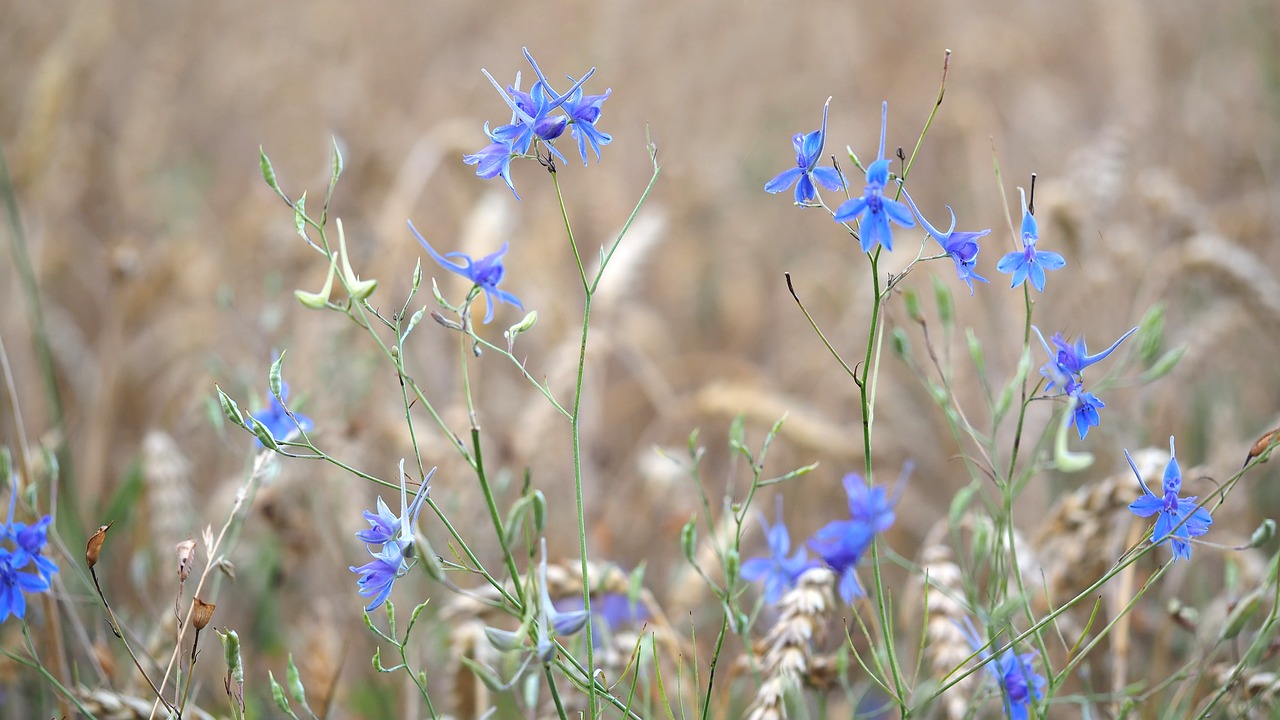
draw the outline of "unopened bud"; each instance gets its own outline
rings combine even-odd
[[[215,609],[217,605],[210,603],[206,603],[194,596],[193,601],[192,624],[197,630],[201,630],[209,624]]]
[[[93,568],[98,561],[99,555],[105,540],[106,533],[112,523],[108,523],[99,527],[95,533],[88,540],[86,548],[86,561],[89,568]]]
[[[180,581],[184,582],[189,576],[194,563],[196,541],[190,538],[174,546],[178,561],[178,572]]]

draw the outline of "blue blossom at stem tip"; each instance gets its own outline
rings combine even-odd
[[[569,129],[577,141],[584,166],[588,165],[587,147],[589,143],[599,163],[601,158],[600,147],[612,143],[612,136],[599,130],[596,125],[602,111],[601,104],[611,95],[611,88],[607,88],[603,94],[585,95],[580,87],[572,91],[562,107],[569,117]],[[572,77],[569,77],[570,82],[575,82]]]
[[[849,603],[862,594],[855,573],[855,567],[863,553],[869,548],[876,533],[884,531],[891,527],[895,519],[894,507],[883,487],[868,487],[858,473],[850,473],[843,478],[843,485],[847,496],[850,520],[832,521],[818,530],[808,544],[839,576],[838,592],[845,603]]]
[[[398,540],[402,547],[413,542],[413,529],[425,500],[429,495],[428,483],[436,470],[435,466],[426,473],[412,502],[408,502],[408,492],[404,474],[403,459],[400,465],[401,480],[400,513],[397,517],[379,495],[377,499],[377,512],[365,510],[363,514],[371,527],[355,534],[358,539],[368,544],[382,544]]]
[[[372,611],[386,601],[396,580],[408,572],[416,555],[414,529],[423,503],[429,495],[428,483],[437,468],[432,468],[423,478],[414,500],[410,503],[408,499],[407,477],[404,471],[404,459],[399,462],[401,511],[399,517],[393,514],[379,495],[377,502],[377,512],[364,511],[364,516],[371,527],[354,535],[368,545],[383,545],[380,550],[367,549],[374,559],[362,566],[349,566],[349,570],[360,575],[357,580],[358,594],[372,599],[365,611]]]
[[[765,592],[764,598],[766,603],[772,605],[777,603],[785,592],[794,587],[797,580],[801,574],[817,564],[810,561],[804,548],[800,548],[795,554],[789,557],[791,542],[788,530],[781,516],[781,496],[778,496],[777,521],[772,527],[762,514],[759,518],[765,531],[769,552],[768,557],[751,558],[742,563],[740,573],[742,578],[751,582],[763,581]]]
[[[1125,456],[1137,478],[1144,494],[1128,506],[1137,515],[1144,518],[1158,514],[1151,535],[1151,541],[1155,544],[1171,541],[1174,560],[1191,558],[1190,538],[1205,535],[1213,521],[1208,509],[1197,507],[1197,496],[1179,497],[1182,480],[1174,445],[1174,437],[1170,436],[1170,459],[1164,471],[1162,483],[1162,495],[1156,495],[1146,484],[1127,450]]]
[[[784,171],[765,184],[764,189],[771,193],[778,193],[794,185],[794,199],[796,204],[804,206],[814,202],[818,197],[816,183],[833,192],[838,191],[846,184],[843,177],[837,168],[818,167],[818,163],[822,161],[822,152],[825,142],[828,109],[831,101],[830,96],[824,106],[821,128],[808,134],[797,133],[793,138],[797,166]]]
[[[288,401],[289,393],[289,387],[287,383],[282,381],[279,398],[268,391],[268,406],[250,415],[265,426],[273,438],[279,441],[287,441],[294,436],[301,433],[310,433],[314,428],[314,422],[308,417],[295,412],[291,415],[283,403]],[[258,439],[258,446],[265,447],[259,438]]]
[[[47,592],[50,588],[51,576],[59,570],[56,564],[42,553],[47,543],[47,532],[53,518],[46,514],[33,524],[27,524],[14,521],[18,488],[16,475],[10,478],[10,500],[7,520],[0,527],[0,543],[13,543],[13,549],[0,545],[0,623],[5,622],[11,615],[21,620],[25,619],[26,602],[25,593]],[[31,565],[36,572],[22,572]]]
[[[420,243],[440,266],[468,279],[485,293],[487,309],[483,322],[487,324],[493,319],[496,302],[504,302],[523,310],[523,305],[515,295],[498,288],[505,274],[502,257],[507,251],[509,245],[505,241],[497,252],[476,260],[461,252],[451,252],[441,256],[416,229],[410,220],[407,225]],[[461,263],[452,262],[447,258],[461,258]]]
[[[1073,343],[1068,343],[1062,333],[1054,333],[1047,343],[1038,328],[1031,326],[1051,359],[1040,370],[1041,374],[1049,380],[1046,390],[1051,391],[1055,386],[1064,388],[1074,379],[1078,381],[1082,379],[1082,373],[1088,367],[1108,357],[1126,339],[1137,331],[1138,327],[1133,328],[1124,334],[1106,349],[1090,356],[1083,336],[1078,337]]]
[[[958,276],[968,285],[972,296],[974,292],[972,281],[977,280],[984,283],[990,282],[975,272],[976,259],[980,249],[976,240],[989,234],[992,230],[988,229],[976,232],[955,232],[956,219],[954,212],[949,205],[947,208],[951,214],[951,225],[945,233],[939,231],[930,224],[920,211],[909,194],[899,180],[899,186],[909,206],[928,234],[935,239],[954,262]]]
[[[904,203],[884,196],[884,189],[888,182],[890,161],[884,157],[887,117],[887,101],[882,106],[882,123],[878,159],[867,167],[864,194],[860,197],[848,199],[838,207],[834,215],[835,222],[844,223],[858,220],[861,249],[867,254],[877,243],[892,252],[892,238],[891,221],[905,228],[914,227],[915,221],[911,212]]]
[[[1017,287],[1029,278],[1033,287],[1037,290],[1043,292],[1046,279],[1045,271],[1059,269],[1067,265],[1065,260],[1059,253],[1037,250],[1038,232],[1036,220],[1029,210],[1024,189],[1019,188],[1022,208],[1024,213],[1021,230],[1023,250],[1011,252],[1002,257],[997,266],[998,272],[1012,274],[1011,288]]]

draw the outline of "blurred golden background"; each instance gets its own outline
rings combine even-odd
[[[141,478],[137,509],[123,529],[138,551],[119,567],[140,599],[169,578],[169,546],[221,520],[253,445],[242,431],[215,430],[208,411],[215,382],[247,406],[263,402],[272,354],[285,348],[295,407],[317,420],[317,443],[354,466],[390,479],[409,446],[395,375],[359,331],[337,315],[303,309],[291,291],[320,287],[325,264],[294,234],[291,213],[260,179],[258,146],[270,155],[284,191],[319,202],[328,181],[330,137],[336,137],[347,162],[330,214],[343,218],[356,272],[382,281],[374,303],[389,310],[402,304],[416,259],[454,300],[466,289],[427,258],[404,226],[409,218],[437,248],[483,255],[510,241],[505,285],[541,318],[516,347],[567,398],[582,297],[546,172],[529,161],[512,166],[520,203],[498,182],[479,179],[460,157],[486,145],[481,125],[506,123],[508,111],[480,68],[504,83],[529,70],[519,50],[527,46],[552,80],[598,68],[586,91],[613,89],[598,126],[615,137],[597,167],[570,162],[559,170],[575,232],[589,256],[615,234],[649,179],[648,135],[664,170],[594,317],[584,449],[593,555],[629,567],[645,563],[659,596],[682,583],[677,534],[697,505],[692,485],[652,448],[680,448],[695,427],[710,450],[703,473],[715,489],[746,477],[723,449],[728,423],[745,412],[753,445],[782,413],[790,413],[770,464],[773,474],[817,460],[818,471],[784,488],[787,518],[797,536],[813,532],[843,503],[839,477],[863,466],[856,389],[817,341],[785,289],[783,271],[845,356],[860,358],[867,331],[869,275],[855,243],[823,213],[762,192],[763,183],[794,162],[791,135],[814,130],[831,95],[827,152],[847,163],[846,144],[865,161],[875,153],[881,101],[889,101],[888,149],[912,149],[937,95],[945,49],[952,50],[944,100],[909,179],[916,201],[936,225],[952,205],[962,230],[990,227],[977,270],[991,280],[970,298],[946,261],[919,267],[905,283],[929,298],[931,274],[955,292],[958,320],[982,339],[993,383],[1011,375],[1019,354],[1024,304],[994,263],[1014,246],[1018,187],[1035,171],[1042,246],[1068,258],[1036,301],[1036,325],[1105,347],[1158,302],[1168,306],[1166,346],[1189,345],[1183,364],[1156,385],[1111,388],[1101,426],[1082,445],[1097,456],[1096,476],[1123,467],[1121,449],[1161,444],[1176,432],[1184,465],[1239,458],[1280,409],[1275,337],[1280,330],[1280,186],[1280,2],[943,2],[189,3],[49,4],[0,2],[0,134],[38,287],[66,425],[60,438],[32,339],[33,323],[8,225],[0,258],[1,326],[30,440],[68,448],[76,504],[85,532],[130,477]],[[377,491],[327,466],[287,460],[244,533],[239,588],[220,624],[257,609],[259,630],[297,653],[314,623],[358,626],[351,565],[364,561],[352,534]],[[908,457],[917,463],[889,542],[907,556],[969,477],[929,395],[901,362],[887,356],[877,419],[877,472],[888,483]],[[575,556],[568,431],[508,365],[488,356],[472,366],[489,464],[516,486],[526,466],[552,501],[552,555]],[[424,322],[405,349],[412,369],[457,433],[466,431],[455,336]],[[432,495],[460,519],[486,517],[466,469],[437,432],[421,439],[428,463],[441,465]],[[1277,494],[1258,487],[1231,502],[1243,531],[1275,508]],[[960,338],[952,350],[970,419],[987,418]],[[1032,517],[1079,478],[1060,476],[1032,486],[1021,500]],[[888,269],[904,267],[921,233],[900,231]],[[503,306],[485,332],[495,338],[521,314]],[[923,346],[897,299],[888,316]],[[11,412],[0,416],[5,444],[17,443]],[[268,574],[252,570],[263,547],[273,547]]]

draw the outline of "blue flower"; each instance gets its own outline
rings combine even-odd
[[[1036,243],[1038,239],[1038,231],[1035,219],[1028,209],[1025,193],[1020,187],[1023,211],[1022,234],[1023,250],[1009,253],[1000,260],[997,266],[999,272],[1012,274],[1011,288],[1016,287],[1030,278],[1032,285],[1039,291],[1043,292],[1046,278],[1045,271],[1059,269],[1065,266],[1066,261],[1060,254],[1048,251],[1036,251]]]
[[[539,658],[544,662],[550,662],[555,656],[555,646],[551,639],[552,635],[563,636],[575,634],[583,628],[589,618],[588,612],[583,609],[561,611],[550,599],[547,577],[547,559],[546,540],[544,536],[541,540],[541,556],[538,568],[539,591],[538,624],[535,635],[535,650]]]
[[[47,580],[54,573],[58,572],[58,566],[42,552],[47,543],[47,531],[53,519],[50,515],[44,515],[38,522],[29,525],[22,523],[11,523],[10,527],[14,541],[19,551],[27,556],[40,574]]]
[[[464,155],[463,159],[465,164],[477,166],[476,176],[487,179],[500,176],[512,191],[518,200],[520,195],[515,191],[510,172],[510,165],[514,152],[509,141],[500,140],[490,128],[486,121],[484,131],[491,141],[488,146],[473,154]]]
[[[847,200],[838,207],[834,216],[836,222],[845,223],[858,219],[861,248],[866,254],[877,242],[892,252],[892,238],[891,221],[905,228],[914,227],[915,221],[909,208],[903,203],[884,196],[883,191],[888,181],[890,161],[884,157],[886,127],[887,123],[887,101],[882,105],[882,124],[878,159],[869,165],[866,172],[866,183],[863,196]]]
[[[485,293],[487,304],[487,311],[483,322],[487,324],[493,319],[494,307],[497,302],[505,302],[523,310],[523,306],[516,296],[497,287],[501,283],[505,272],[501,257],[508,250],[508,243],[504,243],[498,251],[479,260],[475,260],[461,252],[451,252],[441,256],[416,230],[410,221],[409,227],[417,239],[439,265],[470,280]],[[463,263],[454,263],[446,258],[461,258]]]
[[[1126,339],[1139,329],[1136,327],[1128,331],[1105,350],[1089,356],[1083,335],[1073,343],[1068,343],[1061,333],[1056,333],[1049,339],[1056,351],[1050,348],[1037,328],[1033,327],[1050,357],[1050,361],[1041,368],[1041,374],[1050,380],[1046,390],[1051,390],[1056,386],[1064,387],[1073,380],[1079,381],[1085,368],[1106,358]]]
[[[822,152],[825,142],[827,122],[827,115],[830,99],[829,97],[823,109],[823,119],[820,129],[807,134],[796,134],[793,138],[793,146],[795,150],[797,166],[784,171],[765,184],[764,189],[771,193],[777,193],[795,185],[794,198],[796,204],[805,205],[813,202],[818,196],[814,181],[831,191],[839,191],[844,185],[844,178],[836,168],[816,167],[822,158]]]
[[[980,248],[976,240],[991,233],[990,229],[977,232],[958,232],[954,230],[956,222],[954,211],[948,206],[951,217],[951,225],[945,233],[937,231],[920,212],[908,192],[902,187],[903,195],[914,214],[929,235],[935,239],[954,262],[958,276],[970,287],[972,297],[974,290],[972,281],[977,280],[985,283],[989,281],[973,271]]]
[[[289,385],[282,381],[279,400],[272,394],[268,392],[268,407],[250,415],[267,428],[273,438],[279,441],[286,441],[292,436],[299,432],[304,433],[310,432],[314,427],[313,421],[309,418],[298,413],[290,414],[281,401],[287,402],[289,394]],[[264,446],[259,438],[258,446]]]
[[[887,496],[884,488],[869,488],[858,474],[850,473],[844,477],[843,483],[847,496],[851,519],[831,522],[818,530],[808,544],[840,577],[839,590],[842,599],[848,603],[862,594],[854,570],[859,559],[870,545],[876,533],[886,530],[891,527],[895,519],[893,507]]]
[[[1191,551],[1189,540],[1207,533],[1212,521],[1209,511],[1204,508],[1197,508],[1196,497],[1178,498],[1182,480],[1175,452],[1173,435],[1170,439],[1170,458],[1163,475],[1163,495],[1158,496],[1153,493],[1143,480],[1132,458],[1126,450],[1125,455],[1145,494],[1130,504],[1129,509],[1141,518],[1158,514],[1151,537],[1155,545],[1171,540],[1174,559],[1190,559]]]
[[[380,551],[368,550],[374,559],[361,567],[349,566],[350,571],[360,574],[357,582],[359,595],[372,598],[370,604],[365,607],[366,612],[374,610],[386,601],[392,589],[393,583],[408,571],[409,565],[404,552],[397,543],[393,542],[384,545]]]
[[[575,91],[579,91],[583,83],[595,73],[594,68],[573,84],[569,91],[562,95],[556,94],[526,47],[523,51],[538,77],[528,94],[519,90],[519,74],[514,85],[504,90],[487,71],[482,71],[498,91],[513,112],[511,123],[500,127],[494,131],[495,139],[509,142],[514,151],[523,154],[528,152],[535,138],[539,139],[554,155],[564,161],[563,155],[550,144],[562,134],[570,119],[564,115],[552,115],[552,112],[564,105]]]
[[[752,558],[742,564],[740,572],[743,578],[752,582],[764,581],[765,601],[771,605],[777,603],[783,593],[792,588],[800,575],[815,564],[808,559],[806,551],[802,548],[789,558],[791,540],[788,531],[782,520],[779,506],[779,521],[771,527],[762,515],[760,519],[765,531],[770,552],[768,557]]]
[[[9,542],[16,546],[13,550],[0,546],[0,623],[5,622],[11,614],[21,620],[25,617],[26,602],[24,593],[49,591],[51,575],[59,571],[57,565],[42,552],[47,543],[47,531],[52,521],[51,515],[45,515],[37,522],[30,525],[13,521],[18,492],[16,477],[10,478],[10,500],[7,520],[0,527],[0,543]],[[34,566],[36,573],[22,572],[28,566]]]
[[[582,89],[578,88],[570,93],[563,106],[564,111],[569,115],[569,129],[577,140],[581,157],[587,166],[587,146],[590,145],[599,163],[600,157],[600,146],[611,144],[612,136],[597,129],[596,123],[601,113],[601,104],[611,95],[611,88],[607,89],[604,94],[594,95],[584,95]]]
[[[380,495],[377,499],[377,512],[366,511],[362,514],[372,527],[356,533],[358,539],[368,544],[382,544],[399,540],[402,549],[413,541],[413,530],[424,501],[429,495],[428,483],[436,470],[434,467],[426,474],[412,503],[409,502],[402,461],[400,466],[401,478],[401,493],[400,516],[395,515],[386,504]]]
[[[1005,711],[1010,720],[1028,720],[1028,706],[1033,702],[1042,700],[1046,680],[1035,671],[1034,663],[1037,653],[1031,652],[1020,654],[1007,650],[998,654],[983,666],[989,675],[995,679],[1001,690]],[[992,655],[987,649],[981,649],[986,644],[981,642],[972,625],[966,620],[967,628],[962,628],[973,649],[980,652],[980,656],[984,661]]]
[[[1104,403],[1093,394],[1085,391],[1080,383],[1072,382],[1067,387],[1066,395],[1074,400],[1073,416],[1071,422],[1077,429],[1081,440],[1085,439],[1089,428],[1099,426],[1100,419],[1098,409],[1105,407]]]
[[[26,601],[24,593],[47,591],[50,586],[48,578],[38,574],[19,572],[28,564],[30,557],[23,551],[11,552],[7,549],[0,547],[0,623],[6,622],[11,614],[20,620],[25,618]]]

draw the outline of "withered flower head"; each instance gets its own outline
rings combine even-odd
[[[178,572],[180,580],[184,582],[188,578],[194,563],[196,542],[190,538],[174,546],[178,561]]]
[[[105,535],[112,523],[108,523],[99,527],[95,533],[89,538],[86,548],[86,561],[89,568],[93,568],[96,564],[105,539]]]
[[[193,604],[192,623],[197,630],[200,630],[207,626],[211,619],[217,605],[210,603],[205,603],[197,597],[193,597]]]

